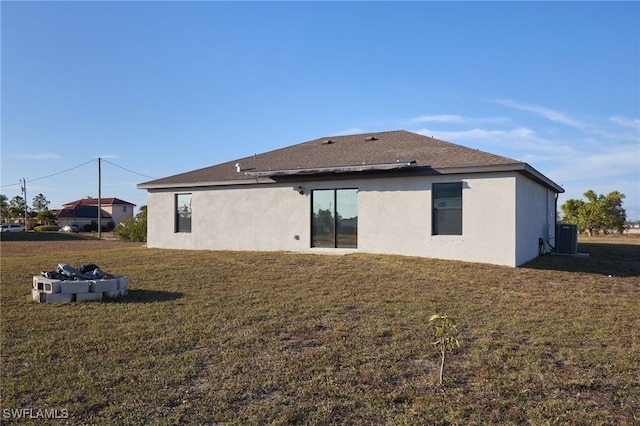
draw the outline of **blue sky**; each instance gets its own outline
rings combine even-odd
[[[566,189],[559,204],[592,189],[598,193],[624,192],[628,219],[640,219],[640,2],[54,2],[0,2],[1,25],[1,193],[10,198],[21,194],[19,180],[26,177],[28,202],[40,192],[58,209],[63,203],[88,196],[97,197],[97,157],[102,158],[102,197],[118,197],[139,205],[146,205],[146,193],[135,184],[326,136],[404,129],[527,162]]]

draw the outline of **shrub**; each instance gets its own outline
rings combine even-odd
[[[146,209],[144,209],[134,217],[128,218],[124,220],[114,229],[114,233],[119,240],[138,242],[146,242],[147,238],[147,226]]]
[[[35,232],[45,232],[58,231],[59,229],[57,225],[39,225],[41,226],[36,226],[34,229]]]

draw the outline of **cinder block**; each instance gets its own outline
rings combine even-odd
[[[75,294],[76,299],[76,302],[94,301],[98,301],[103,299],[103,293],[77,293],[79,294]]]
[[[46,302],[49,303],[62,303],[73,302],[75,298],[75,294],[71,293],[45,293],[46,295]]]
[[[81,280],[75,281],[61,281],[61,293],[70,293],[74,294],[83,293],[89,293],[89,281],[79,281]]]
[[[121,290],[127,290],[128,288],[128,277],[124,276],[118,276],[118,289]]]
[[[61,293],[61,282],[63,281],[44,277],[45,276],[33,276],[33,288],[42,291],[46,293]]]
[[[34,287],[31,291],[32,295],[32,299],[35,301],[42,303],[42,302],[46,302],[46,294],[48,293],[45,293],[35,288]]]
[[[104,279],[102,280],[98,280],[90,281],[90,293],[101,293],[114,291],[118,290],[118,279]]]
[[[103,293],[105,299],[106,298],[115,298],[123,296],[123,290],[117,290],[113,291],[108,291]]]

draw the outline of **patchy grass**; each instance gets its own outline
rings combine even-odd
[[[146,249],[139,244],[80,239],[21,242],[2,240],[1,326],[2,348],[2,409],[67,409],[70,424],[605,424],[640,423],[640,238],[580,242],[578,251],[591,253],[590,259],[548,255],[517,269],[487,265],[383,255],[316,256],[299,254],[189,251]],[[29,296],[31,276],[60,262],[72,264],[97,263],[103,270],[129,276],[130,295],[118,301],[52,305],[32,303]],[[459,329],[460,349],[447,356],[444,388],[438,385],[439,353],[432,348],[429,315],[439,312],[456,318]]]

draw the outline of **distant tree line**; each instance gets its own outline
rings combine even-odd
[[[585,232],[590,236],[602,233],[606,234],[613,233],[623,233],[625,229],[626,217],[626,211],[622,206],[625,195],[617,191],[614,191],[606,195],[602,194],[598,195],[592,190],[589,190],[583,194],[586,200],[570,199],[565,202],[561,207],[563,215],[562,220],[563,222],[577,225],[580,233]]]
[[[25,218],[25,212],[36,212],[38,223],[47,225],[54,224],[57,220],[55,213],[48,208],[50,203],[43,194],[40,193],[33,198],[31,208],[27,204],[25,199],[20,196],[15,196],[9,201],[7,196],[0,194],[0,215],[2,222],[6,222],[17,219],[20,220]]]

